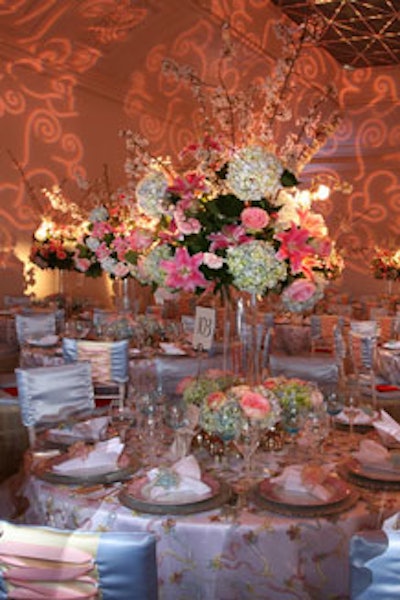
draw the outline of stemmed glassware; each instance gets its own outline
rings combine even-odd
[[[260,428],[257,422],[256,422],[248,418],[243,420],[242,426],[235,440],[235,445],[243,458],[243,469],[244,481],[248,483],[252,482],[253,470],[253,459],[258,447],[260,443]]]
[[[358,412],[358,401],[356,393],[356,389],[349,387],[346,392],[345,404],[343,410],[348,420],[349,428],[349,434],[350,450],[355,449],[356,445],[356,440],[354,434],[354,426],[355,422]]]
[[[326,411],[329,416],[329,430],[330,436],[332,436],[335,428],[335,417],[343,411],[345,402],[343,393],[337,386],[333,386],[324,389],[323,392]]]
[[[127,433],[130,428],[135,424],[135,414],[132,408],[128,405],[122,406],[120,400],[121,399],[113,399],[109,406],[108,410],[108,414],[112,428],[116,431],[120,438],[121,442],[125,442]]]

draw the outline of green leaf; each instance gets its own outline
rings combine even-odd
[[[294,174],[286,169],[285,169],[281,177],[281,182],[284,187],[294,187],[294,186],[298,185],[298,181]]]

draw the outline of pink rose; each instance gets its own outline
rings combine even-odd
[[[246,416],[252,419],[259,420],[264,419],[271,410],[271,406],[267,398],[260,394],[255,392],[248,391],[243,394],[240,400],[240,405],[242,409]]]
[[[314,295],[316,291],[316,287],[314,283],[308,280],[304,279],[300,279],[295,281],[285,290],[284,294],[290,299],[296,302],[305,302],[309,300]]]
[[[208,252],[204,252],[203,255],[203,264],[212,269],[220,269],[223,265],[223,258],[214,253]]]
[[[216,391],[209,394],[206,399],[208,407],[213,410],[217,410],[224,405],[226,401],[226,397],[224,393],[220,391]]]
[[[179,394],[183,394],[187,387],[193,383],[195,379],[193,376],[188,376],[179,381],[176,388],[176,393]]]
[[[242,223],[246,229],[256,230],[260,230],[267,226],[269,222],[269,217],[268,213],[264,210],[258,207],[247,207],[242,211],[241,215],[241,219]]]

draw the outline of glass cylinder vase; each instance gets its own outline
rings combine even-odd
[[[247,383],[254,386],[261,382],[264,372],[267,368],[269,348],[269,342],[266,324],[259,314],[258,300],[256,294],[240,298],[237,303],[236,325],[240,344],[240,369]]]

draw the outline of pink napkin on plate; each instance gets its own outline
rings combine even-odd
[[[357,425],[368,425],[372,424],[374,419],[379,415],[375,410],[373,413],[367,412],[361,408],[357,408],[353,423]],[[344,410],[336,416],[336,420],[340,423],[347,424],[349,423],[349,418]]]
[[[326,488],[323,484],[308,480],[305,477],[304,465],[290,465],[285,468],[280,475],[279,475],[270,479],[271,483],[281,486],[285,491],[294,493],[309,494],[322,501],[327,501],[332,497],[332,492]],[[330,471],[330,466],[327,465],[323,467],[319,467],[321,470],[321,475],[320,479],[324,479]]]
[[[380,437],[382,442],[386,445],[392,445],[394,441],[400,443],[400,424],[384,410],[381,410],[379,419],[375,420],[373,423],[373,425]]]
[[[353,457],[357,459],[363,468],[367,469],[391,472],[400,475],[400,464],[396,463],[388,449],[373,440],[365,439],[360,442],[358,451],[353,453]]]

